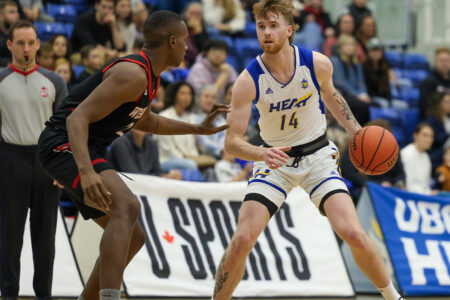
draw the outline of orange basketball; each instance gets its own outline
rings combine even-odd
[[[378,126],[369,126],[361,129],[352,136],[349,146],[349,153],[351,161],[359,171],[368,175],[379,175],[385,173],[393,168],[398,158],[399,146],[394,136],[387,130]]]

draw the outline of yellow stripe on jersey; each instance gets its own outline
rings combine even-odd
[[[309,97],[314,93],[312,92],[309,93],[304,96],[300,98],[295,102],[293,106],[294,106],[303,100],[304,100]]]

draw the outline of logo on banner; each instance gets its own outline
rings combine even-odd
[[[389,253],[402,290],[407,295],[447,295],[450,290],[450,204],[448,198],[423,196],[385,188],[370,183],[369,189],[373,198],[373,203],[379,219]]]

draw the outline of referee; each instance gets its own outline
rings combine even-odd
[[[45,122],[52,114],[56,106],[61,103],[67,93],[66,86],[62,78],[52,72],[37,66],[35,60],[35,56],[40,44],[35,26],[29,21],[18,21],[10,27],[7,45],[12,54],[12,65],[0,72],[0,105],[1,127],[0,150],[0,289],[3,299],[18,299],[20,271],[20,259],[23,241],[23,233],[28,212],[30,209],[30,227],[34,266],[33,286],[37,299],[51,299],[53,264],[55,252],[55,236],[59,193],[51,178],[44,174],[37,159],[36,146]]]

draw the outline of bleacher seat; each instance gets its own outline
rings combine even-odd
[[[67,32],[67,28],[66,24],[57,22],[51,23],[39,22],[35,22],[35,26],[38,33],[39,38],[43,41],[47,41],[48,40],[52,37],[57,34],[61,34],[67,37],[68,37]]]
[[[393,108],[387,107],[386,108],[376,107],[371,106],[369,109],[370,117],[371,120],[382,119],[389,121],[391,125],[401,125],[402,123],[401,115],[399,111]]]
[[[172,75],[173,74],[175,81],[185,81],[189,74],[189,68],[175,68],[171,70]]]
[[[160,0],[143,0],[144,3],[148,5],[150,5],[154,7],[158,5],[159,1]]]
[[[241,70],[241,66],[240,62],[236,56],[232,54],[229,54],[227,57],[226,62],[232,66],[239,74]]]
[[[215,36],[211,39],[221,40],[227,43],[227,44],[229,48],[229,52],[232,53],[233,51],[233,40],[230,36],[222,35],[218,35],[216,36]]]
[[[257,37],[256,24],[257,23],[251,22],[247,22],[245,28],[244,32],[246,36],[255,38]]]
[[[402,87],[401,90],[401,99],[402,99],[408,102],[410,107],[417,107],[418,105],[419,100],[420,96],[420,92],[418,88],[410,87]]]
[[[179,170],[182,175],[184,181],[190,181],[201,182],[205,182],[205,179],[201,171],[197,170]]]
[[[429,64],[427,59],[425,55],[421,54],[415,54],[406,53],[403,57],[403,62],[404,68],[412,70],[424,70],[428,71],[429,69]]]
[[[412,109],[406,110],[401,113],[401,115],[402,123],[405,134],[406,142],[408,142],[412,141],[412,136],[415,129],[415,128],[419,122],[419,112],[418,108],[414,108]]]
[[[71,4],[58,4],[48,3],[47,6],[46,10],[47,14],[51,15],[56,21],[61,22],[70,22],[72,23],[76,21],[77,17],[77,11],[75,7]]]
[[[403,63],[402,54],[398,52],[390,51],[385,51],[385,56],[389,63],[392,68],[400,68],[400,70],[403,66]]]
[[[76,10],[78,15],[79,14],[88,11],[89,8],[87,0],[61,0],[59,1],[63,4],[71,4]]]
[[[235,41],[235,46],[236,54],[240,57],[245,61],[245,58],[249,57],[253,58],[262,53],[262,50],[258,40],[255,38],[236,38]]]
[[[219,34],[220,36],[220,31],[214,27],[212,26],[208,26],[206,29],[206,31],[210,37],[211,39],[215,39]]]
[[[410,80],[413,84],[415,87],[419,87],[422,81],[428,76],[429,72],[425,70],[417,69],[415,70],[404,70],[403,73],[403,77]]]
[[[80,74],[84,71],[85,67],[85,66],[76,65],[72,65],[72,69],[74,73],[76,79],[77,78],[78,78]]]

